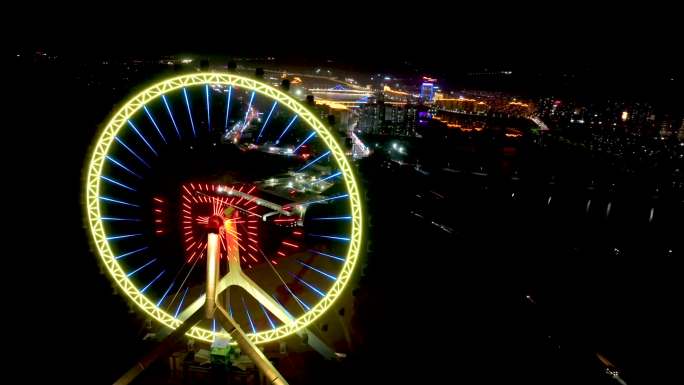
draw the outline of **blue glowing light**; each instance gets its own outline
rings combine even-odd
[[[178,305],[174,315],[174,318],[177,318],[184,301],[184,299],[188,291],[189,287],[186,287],[186,288],[180,302],[179,301],[179,305]]]
[[[270,119],[273,112],[277,105],[277,101],[274,101],[274,102],[264,122],[256,140],[257,144],[261,137]]]
[[[227,103],[225,118],[225,122],[224,129],[227,129],[228,127],[229,115],[230,110],[230,106],[232,91],[232,86],[229,86],[227,96],[227,100],[226,105]]]
[[[144,268],[156,261],[156,258],[151,260],[135,270],[127,274],[127,277],[131,277],[132,276]]]
[[[299,277],[293,273],[292,273],[288,271],[288,273],[292,276],[298,281],[313,291],[321,297],[325,295],[322,291],[313,285],[309,283],[302,278]]]
[[[333,281],[334,281],[338,278],[337,277],[317,268],[314,267],[300,260],[297,260],[298,263],[304,266],[309,269],[318,273]]]
[[[196,136],[196,132],[192,115],[190,104],[188,97],[187,90],[184,88],[182,89],[186,106],[189,118],[190,119],[193,136],[194,137]]]
[[[318,180],[313,183],[321,182],[334,178],[342,174],[342,173],[343,172],[339,171],[326,177]]]
[[[102,179],[110,183],[114,184],[131,191],[136,191],[135,189],[128,186],[114,179],[102,175],[101,178]]]
[[[143,141],[147,146],[155,155],[156,156],[158,156],[158,154],[154,148],[152,146],[140,132],[134,124],[129,120],[128,119],[128,123],[130,126],[134,131]]]
[[[158,133],[164,142],[165,143],[167,143],[167,141],[160,129],[155,120],[149,111],[147,107],[148,106],[143,106],[144,109],[148,117],[155,127]]]
[[[272,329],[275,329],[275,325],[268,313],[261,303],[259,303],[259,305],[261,308]]]
[[[256,333],[256,330],[249,311],[243,296],[241,296],[241,299],[251,328],[253,333]]]
[[[158,275],[149,283],[142,289],[141,288],[140,292],[143,293],[157,280],[165,273],[165,270]]]
[[[115,159],[114,158],[107,155],[106,158],[113,163],[121,168],[125,170],[131,174],[141,179],[142,179],[142,177],[125,166],[120,162]]]
[[[311,161],[298,170],[298,171],[302,171],[314,164],[328,155],[329,155],[331,151],[329,150],[324,153]]]
[[[165,95],[162,95],[162,98],[169,116],[173,124],[178,137],[180,140],[181,136],[180,131],[178,127],[174,118]]]
[[[125,253],[115,257],[115,259],[120,259],[125,257],[148,249],[148,247],[147,246]]]
[[[346,194],[342,194],[335,196],[314,201],[304,202],[300,204],[304,205],[308,205],[318,203],[335,200],[345,198],[349,196],[349,195],[345,193]]]
[[[316,237],[324,238],[329,239],[342,241],[346,241],[346,242],[350,241],[350,238],[348,237],[336,236],[326,235],[312,234],[308,234],[308,235]]]
[[[293,150],[293,153],[296,153],[298,150],[300,148],[312,138],[316,135],[316,131],[312,132]]]
[[[329,254],[312,249],[307,250],[318,255],[324,256],[344,263],[345,259],[341,257]]]
[[[350,220],[353,218],[350,216],[338,216],[336,217],[323,217],[311,218],[311,220]]]
[[[290,121],[286,127],[282,132],[278,138],[275,143],[277,145],[285,134],[287,132],[297,119],[299,115],[295,115]]]
[[[142,158],[129,147],[119,138],[115,136],[115,140],[131,153],[133,155],[146,166],[150,169],[150,165]]]
[[[211,125],[210,106],[210,97],[209,86],[207,83],[205,86],[206,110],[207,108],[207,123],[209,131],[211,131]]]
[[[245,115],[244,121],[247,122],[247,118],[253,102],[255,95],[255,91],[252,91],[251,94],[247,109]]]
[[[113,199],[108,197],[100,196],[99,199],[109,202],[125,205],[133,207],[141,207],[138,205],[134,204],[119,200]]]

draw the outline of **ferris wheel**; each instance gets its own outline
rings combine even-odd
[[[358,187],[350,163],[339,143],[313,112],[283,91],[259,81],[230,73],[197,73],[170,78],[150,86],[127,100],[100,131],[87,165],[85,187],[87,225],[96,253],[108,272],[108,276],[140,311],[172,330],[178,328],[207,303],[217,303],[243,331],[250,343],[267,343],[302,331],[329,309],[348,284],[358,258],[362,237],[363,217]],[[211,343],[217,336],[230,339],[229,332],[209,314],[187,330],[187,336]]]

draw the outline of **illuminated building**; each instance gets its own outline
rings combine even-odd
[[[391,103],[380,100],[376,103],[370,104],[363,106],[360,110],[358,129],[363,132],[370,134],[401,136],[415,136],[418,114],[421,111],[427,111],[426,107],[421,105],[400,103]]]
[[[434,98],[435,91],[434,87],[434,83],[425,82],[421,84],[420,91],[420,95],[421,99],[428,102],[432,102]]]

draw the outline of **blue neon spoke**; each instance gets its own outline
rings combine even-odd
[[[141,288],[140,293],[143,293],[157,280],[165,273],[165,270],[158,275],[149,283],[142,289]]]
[[[307,250],[318,255],[324,256],[338,261],[343,262],[345,261],[345,258],[329,254],[312,249]]]
[[[133,234],[129,234],[113,236],[107,237],[106,240],[113,240],[122,239],[140,236],[143,235],[140,233],[137,233]]]
[[[274,101],[274,102],[264,122],[256,140],[257,144],[263,133],[270,119],[273,112],[277,105],[277,101]]]
[[[134,124],[129,120],[128,119],[128,123],[130,126],[143,141],[148,147],[155,155],[156,156],[158,156],[158,153],[156,151],[146,139],[140,132]]]
[[[247,122],[247,118],[253,102],[255,95],[255,91],[252,91],[248,105],[245,115],[245,118],[242,120],[246,123]]]
[[[324,202],[333,200],[345,198],[349,196],[349,195],[345,193],[346,194],[342,194],[335,196],[314,201],[302,202],[301,205],[307,205]]]
[[[233,317],[233,313],[232,304],[229,303],[229,314],[232,319]]]
[[[167,296],[171,289],[174,285],[175,284],[175,280],[171,282],[171,283],[161,298],[157,303],[156,306],[159,307],[164,300],[166,296]]]
[[[136,218],[127,218],[109,217],[101,217],[100,219],[103,221],[127,221],[140,222],[141,220],[142,219]]]
[[[243,305],[244,308],[253,333],[256,333],[256,329],[253,322],[249,311],[243,296],[241,294],[241,298]]]
[[[165,95],[162,95],[162,99],[165,105],[166,109],[173,124],[178,137],[180,140],[181,136],[180,131],[177,125],[175,120],[168,103]]]
[[[174,315],[174,318],[177,318],[184,301],[184,299],[189,289],[189,287],[186,287],[186,288],[179,304]]]
[[[121,168],[125,170],[131,174],[141,179],[142,179],[142,177],[125,166],[120,162],[115,159],[114,158],[107,155],[106,158],[113,163]]]
[[[184,96],[184,98],[191,124],[193,135],[193,137],[196,137],[196,133],[193,119],[189,102],[186,87],[182,89]]]
[[[311,218],[311,220],[350,220],[353,218],[350,216],[339,216],[337,217],[323,217]]]
[[[316,237],[324,238],[328,239],[344,241],[350,241],[350,238],[348,237],[334,236],[328,235],[312,234],[308,234],[308,235]]]
[[[295,115],[288,124],[282,132],[278,138],[275,143],[277,145],[285,134],[287,132],[297,119],[299,115]]]
[[[296,280],[300,282],[313,291],[317,294],[322,297],[326,295],[319,289],[313,285],[309,283],[302,278],[299,277],[293,273],[288,271],[289,274],[293,276]]]
[[[216,331],[216,320],[214,317],[212,320],[212,333],[215,333]]]
[[[114,199],[107,197],[100,196],[99,199],[109,202],[125,205],[133,207],[141,207],[138,205],[134,204],[119,200]]]
[[[293,150],[293,153],[296,153],[298,149],[306,143],[312,138],[316,135],[316,131],[312,132]]]
[[[229,86],[227,96],[227,105],[226,109],[225,122],[224,129],[227,129],[228,125],[230,108],[230,105],[232,93],[232,86]]]
[[[148,266],[152,263],[156,261],[156,258],[151,260],[135,270],[127,274],[127,277],[131,277],[132,276],[142,269]]]
[[[207,111],[207,123],[209,131],[211,131],[211,126],[210,107],[210,101],[209,85],[207,84],[206,83],[205,88],[206,105]]]
[[[308,311],[310,310],[310,306],[307,304],[291,291],[290,292],[295,300]]]
[[[320,274],[333,281],[334,281],[338,278],[328,273],[324,271],[307,264],[300,260],[297,260],[297,262],[311,270],[316,272]]]
[[[314,183],[322,182],[328,180],[332,178],[334,178],[342,174],[342,173],[343,172],[339,171],[326,177],[313,182]]]
[[[275,325],[269,315],[267,311],[261,303],[258,303],[262,310],[272,329],[275,329]]]
[[[294,319],[294,317],[292,315],[278,299],[275,294],[272,294],[272,296],[276,302],[280,305],[283,310],[290,319]],[[286,289],[296,298],[287,285],[285,285]]]
[[[302,171],[314,164],[326,156],[330,154],[331,151],[329,150],[324,153],[308,163],[298,170],[298,171]]]
[[[151,121],[155,127],[158,133],[164,142],[165,143],[167,143],[167,141],[160,129],[155,120],[145,105],[143,107],[148,117]]]
[[[148,247],[147,246],[128,252],[125,253],[115,257],[117,260],[125,257],[148,249]]]
[[[108,177],[102,175],[101,178],[106,181],[119,186],[128,190],[132,191],[136,191],[135,189],[128,186],[118,181]]]
[[[115,137],[115,140],[125,148],[140,161],[146,166],[150,169],[150,165],[141,157],[136,153],[129,147],[120,139],[117,137]]]

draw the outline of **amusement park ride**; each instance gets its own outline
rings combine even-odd
[[[85,199],[87,223],[95,251],[111,279],[138,309],[173,332],[115,383],[128,384],[156,359],[169,352],[183,335],[209,344],[221,339],[235,345],[253,361],[270,384],[287,384],[258,346],[295,334],[305,336],[310,346],[328,358],[335,353],[312,332],[312,324],[329,310],[349,283],[361,246],[363,220],[359,192],[352,168],[340,145],[314,113],[284,91],[256,80],[231,73],[206,72],[173,77],[150,86],[124,103],[105,125],[95,143],[86,170]]]

